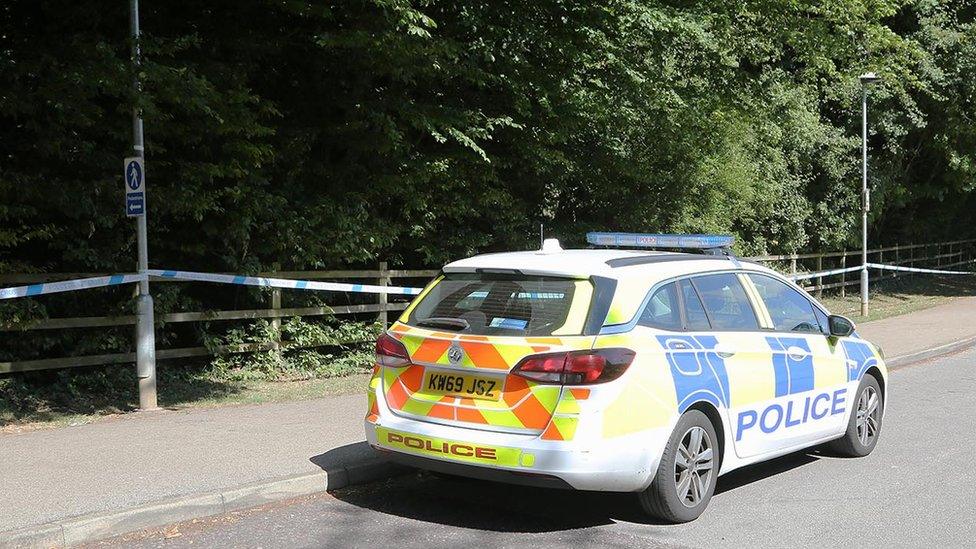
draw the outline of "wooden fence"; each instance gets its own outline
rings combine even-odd
[[[897,245],[867,250],[867,263],[874,263],[908,267],[940,269],[959,269],[976,261],[976,239],[919,244]],[[745,259],[763,263],[785,274],[792,275],[861,265],[861,252],[859,249],[836,252],[756,256]],[[838,289],[841,296],[846,295],[846,287],[859,285],[859,273],[856,271],[808,279],[797,283],[820,296],[825,289]],[[871,283],[900,277],[913,276],[911,272],[892,272],[888,274],[879,274],[874,270],[870,279]],[[824,283],[823,278],[839,279],[837,282]]]
[[[377,319],[385,325],[388,321],[388,313],[406,309],[407,301],[390,302],[386,294],[375,295],[376,303],[349,305],[289,308],[281,307],[281,289],[271,289],[268,308],[170,313],[156,316],[157,323],[178,323],[262,319],[270,319],[274,325],[280,326],[280,318],[330,315],[375,314]],[[943,269],[958,268],[976,262],[976,239],[947,242],[890,246],[868,250],[868,262],[905,266]],[[860,265],[860,249],[836,252],[759,256],[743,258],[767,264],[788,275]],[[376,270],[300,271],[262,273],[258,276],[310,280],[369,280],[379,285],[390,285],[394,279],[431,279],[439,270],[406,270],[388,269],[386,262],[381,262]],[[0,373],[110,364],[133,363],[136,355],[132,352],[5,362],[0,362]],[[0,324],[0,331],[26,331],[128,326],[136,323],[135,315],[52,318],[17,324]],[[279,348],[289,348],[293,344],[273,342],[262,344],[244,344],[214,348],[190,347],[156,350],[157,360],[207,356],[219,353],[251,352]],[[859,273],[853,272],[805,280],[801,284],[818,295],[828,289],[838,289],[842,296],[848,286],[859,284]],[[27,284],[100,275],[89,273],[54,273],[35,275],[0,275],[0,287],[17,284]],[[911,275],[911,273],[897,273],[872,275],[871,282]],[[180,280],[152,278],[153,283],[188,283]],[[824,283],[823,278],[839,279],[835,282]]]
[[[387,294],[375,294],[376,303],[313,307],[281,308],[281,289],[271,288],[268,308],[256,309],[181,312],[156,315],[156,322],[177,323],[261,319],[268,319],[279,328],[281,318],[331,315],[376,314],[377,320],[385,325],[388,321],[388,313],[400,311],[406,308],[408,301],[390,302]],[[437,275],[438,270],[408,270],[388,269],[386,262],[381,262],[376,270],[295,271],[262,273],[256,276],[310,280],[365,280],[386,287],[395,279],[429,279]],[[110,364],[131,363],[135,362],[135,352],[0,362],[0,373]],[[135,315],[52,318],[16,324],[0,324],[0,331],[24,331],[129,326],[135,326]],[[211,348],[199,346],[156,350],[157,360],[207,356],[215,354],[257,351],[292,347],[290,343],[273,342],[264,344],[244,344]],[[52,273],[39,275],[0,275],[0,287],[15,284],[27,284],[102,275],[89,273]],[[185,281],[152,277],[152,283],[191,283]]]

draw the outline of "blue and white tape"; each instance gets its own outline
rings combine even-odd
[[[908,267],[889,265],[871,263],[867,263],[868,267],[884,270],[889,270],[906,272],[910,272],[934,274],[959,275],[971,275],[976,274],[976,272],[968,271],[955,271],[931,269]]]
[[[810,273],[806,273],[794,275],[789,275],[787,278],[794,281],[807,280],[809,279],[855,271],[863,269],[859,264],[858,266],[843,268],[829,270]]]
[[[932,274],[959,275],[971,275],[976,274],[976,272],[966,271],[955,271],[931,269],[909,267],[871,263],[867,263],[867,267],[876,269]],[[863,268],[860,264],[856,266],[816,272],[792,275],[788,275],[787,278],[793,281],[798,281],[850,272],[859,271]]]
[[[423,288],[370,285],[285,279],[244,276],[169,270],[148,270],[149,275],[154,277],[194,281],[291,289],[382,294],[417,295],[421,292]]]
[[[117,274],[116,275],[78,279],[55,282],[35,284],[26,286],[14,287],[0,289],[0,299],[8,299],[41,295],[71,291],[138,282],[148,279],[146,274]]]

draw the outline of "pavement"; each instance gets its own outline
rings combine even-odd
[[[972,547],[976,531],[976,490],[971,447],[976,401],[976,350],[972,349],[892,372],[890,398],[877,447],[867,458],[838,458],[821,449],[799,452],[721,476],[707,511],[693,523],[677,525],[658,524],[639,515],[634,495],[558,491],[420,474],[412,474],[299,499],[95,543],[97,548],[171,549],[205,547],[387,547],[427,549],[445,547],[609,547],[630,548],[685,547],[907,547]]]
[[[4,463],[0,486],[0,546],[26,546],[74,545],[131,531],[193,518],[220,514],[270,502],[340,488],[393,474],[397,470],[384,462],[363,442],[362,419],[366,412],[364,394],[327,397],[310,401],[154,412],[59,429],[0,435],[0,463]],[[962,298],[927,310],[864,324],[858,328],[861,335],[881,345],[893,368],[964,348],[976,342],[976,298]]]
[[[871,322],[858,326],[858,333],[866,339],[881,345],[889,365],[897,366],[899,364],[957,350],[969,344],[976,343],[976,297],[960,297],[942,305],[908,314]]]

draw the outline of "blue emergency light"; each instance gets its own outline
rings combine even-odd
[[[652,234],[605,232],[589,232],[586,236],[588,243],[599,246],[654,248],[676,248],[708,250],[713,249],[730,248],[734,242],[734,237],[726,235],[680,234]]]

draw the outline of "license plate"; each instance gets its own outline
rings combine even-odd
[[[501,378],[432,371],[426,371],[423,381],[424,392],[443,395],[488,400],[499,400],[502,392],[502,382]]]

